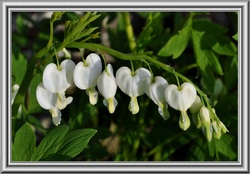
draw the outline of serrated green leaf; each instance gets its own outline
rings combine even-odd
[[[187,46],[190,37],[191,29],[188,25],[187,27],[186,27],[170,38],[169,40],[159,52],[158,55],[163,56],[169,56],[173,55],[173,58],[178,58],[183,52]]]
[[[88,25],[99,17],[101,15],[96,15],[96,13],[93,13],[87,12],[85,15],[78,19],[69,21],[66,21],[65,26],[64,39],[63,43],[67,45],[67,44],[77,40],[81,39],[85,36],[89,36],[85,33],[86,31],[85,29],[87,25]],[[87,32],[91,32],[88,34],[90,34],[97,28],[93,28]]]
[[[69,130],[69,127],[65,125],[61,125],[61,126],[56,127],[49,132],[41,142],[37,148],[32,155],[31,160],[32,161],[37,161],[48,158],[51,155],[56,153],[63,142],[62,140]]]
[[[26,123],[18,130],[15,136],[12,154],[12,160],[15,161],[29,161],[31,157],[31,156],[34,151],[36,147],[36,142],[35,135],[30,125]]]

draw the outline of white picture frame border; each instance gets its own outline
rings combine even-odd
[[[238,173],[249,172],[249,115],[249,77],[249,60],[250,56],[249,51],[249,30],[250,2],[245,0],[225,1],[187,1],[183,0],[159,1],[138,0],[134,1],[117,0],[97,1],[40,1],[36,0],[30,1],[9,1],[5,0],[1,2],[1,48],[0,52],[1,56],[0,61],[1,70],[0,74],[1,76],[0,80],[1,90],[0,97],[1,101],[0,106],[1,115],[0,122],[0,173],[49,173],[114,173],[112,172],[133,173],[137,172],[144,173],[160,173],[164,172],[181,173],[185,173],[189,172],[194,173],[209,172]],[[222,162],[188,162],[184,161],[174,162],[48,162],[11,162],[11,104],[10,100],[11,88],[11,29],[11,12],[23,12],[25,11],[174,11],[172,12],[181,11],[185,12],[190,11],[196,11],[231,12],[233,11],[238,12],[238,62],[238,145],[238,161]]]

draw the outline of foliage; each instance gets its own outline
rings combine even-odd
[[[24,12],[22,13],[14,13],[14,27],[12,41],[12,85],[16,84],[20,86],[13,102],[12,109],[12,161],[66,161],[70,160],[93,161],[100,161],[104,160],[119,161],[236,161],[238,156],[237,144],[238,140],[237,131],[238,114],[237,107],[237,74],[238,70],[237,45],[238,38],[237,29],[231,22],[237,19],[237,14],[231,13],[224,13],[228,18],[221,24],[214,20],[215,14],[192,12],[188,13],[146,12],[122,13],[124,12],[110,13],[102,12],[94,13],[54,12],[51,18],[39,18],[34,14]],[[145,95],[137,97],[140,110],[135,116],[127,109],[131,99],[119,89],[117,88],[116,97],[118,104],[114,113],[110,114],[100,98],[96,105],[91,105],[85,92],[75,87],[67,89],[66,94],[72,96],[74,100],[62,111],[62,118],[61,125],[57,126],[51,125],[51,115],[39,105],[36,96],[36,88],[42,80],[43,71],[48,64],[67,59],[62,52],[65,47],[71,54],[71,58],[76,64],[83,59],[79,52],[84,49],[83,57],[93,52],[100,54],[103,58],[103,63],[111,63],[115,73],[122,65],[136,69],[141,67],[148,68],[156,76],[161,76],[167,80],[169,84],[177,84],[188,81],[193,84],[207,107],[215,108],[217,117],[223,122],[229,131],[218,139],[214,138],[208,142],[201,129],[197,129],[190,111],[186,111],[192,122],[189,129],[185,131],[181,130],[178,124],[180,113],[169,106],[170,118],[166,121],[159,115],[156,104]]]

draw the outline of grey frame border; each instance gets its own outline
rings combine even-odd
[[[249,51],[249,33],[250,29],[249,27],[250,5],[249,1],[244,0],[226,1],[189,1],[181,0],[162,1],[158,0],[154,1],[143,0],[129,1],[124,0],[90,1],[45,1],[11,1],[3,0],[1,3],[1,12],[0,16],[1,20],[1,46],[0,51],[1,57],[0,59],[1,73],[0,83],[1,87],[0,100],[1,100],[0,107],[1,114],[0,123],[0,172],[3,173],[83,173],[111,173],[115,172],[124,173],[134,172],[141,173],[161,173],[165,172],[178,173],[199,173],[204,172],[211,173],[215,172],[226,173],[249,173],[249,107],[249,93],[248,89],[249,85],[249,60],[250,56]],[[239,23],[239,34],[238,55],[239,59],[238,70],[238,113],[239,117],[238,122],[238,161],[232,162],[141,162],[52,162],[48,163],[42,162],[11,162],[10,154],[11,130],[11,112],[10,97],[11,91],[10,87],[11,61],[11,13],[15,11],[57,11],[62,11],[144,11],[237,11],[239,15],[238,19]]]

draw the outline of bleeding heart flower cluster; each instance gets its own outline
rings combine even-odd
[[[53,122],[56,126],[60,124],[61,116],[60,110],[64,109],[69,104],[72,102],[73,98],[65,96],[65,92],[70,86],[74,85],[82,90],[86,90],[86,92],[89,97],[89,102],[94,106],[98,100],[98,93],[95,86],[97,86],[99,92],[104,98],[103,103],[107,108],[110,113],[114,113],[118,103],[115,97],[118,85],[120,90],[130,97],[130,102],[128,107],[132,114],[137,114],[139,111],[139,105],[136,97],[146,94],[158,107],[159,114],[166,120],[170,117],[168,110],[168,105],[181,113],[179,120],[179,125],[181,129],[186,130],[190,127],[190,120],[187,112],[188,108],[193,115],[193,120],[197,127],[198,128],[202,127],[204,134],[210,142],[212,137],[212,131],[216,138],[220,138],[222,132],[226,134],[227,130],[223,123],[219,120],[214,111],[213,113],[203,105],[198,95],[194,86],[190,83],[186,82],[179,86],[172,84],[168,84],[167,80],[159,76],[153,77],[149,70],[142,67],[132,72],[128,67],[120,67],[114,76],[113,68],[111,64],[105,65],[105,69],[102,71],[102,62],[99,56],[95,53],[91,53],[84,59],[77,64],[70,60],[65,60],[59,65],[52,63],[47,65],[43,73],[43,82],[38,85],[36,92],[37,99],[42,108],[49,110],[51,113]]]

